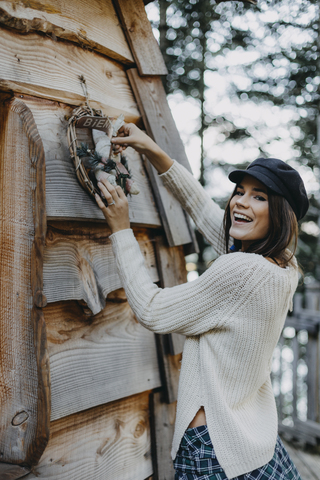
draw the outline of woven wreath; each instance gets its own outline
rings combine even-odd
[[[70,154],[78,181],[83,188],[93,198],[97,192],[101,196],[100,190],[97,185],[97,178],[100,179],[103,175],[112,183],[120,185],[126,195],[139,193],[139,191],[133,183],[126,158],[122,153],[120,156],[120,161],[117,161],[118,158],[113,155],[112,143],[108,149],[104,148],[103,154],[98,149],[98,142],[95,149],[91,149],[88,145],[83,143],[79,144],[77,137],[77,124],[81,123],[80,119],[84,117],[96,117],[101,119],[103,124],[109,132],[109,136],[105,133],[93,129],[93,137],[100,135],[100,145],[103,141],[103,138],[110,138],[116,135],[118,130],[123,124],[123,116],[119,116],[114,122],[112,118],[103,115],[101,111],[93,109],[87,105],[75,108],[68,122],[67,136]],[[107,205],[106,199],[102,201]]]

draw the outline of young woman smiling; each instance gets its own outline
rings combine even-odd
[[[240,479],[301,480],[277,434],[277,415],[270,377],[272,355],[278,341],[298,280],[298,269],[294,254],[297,231],[297,222],[307,212],[308,200],[303,183],[297,171],[278,159],[257,159],[245,170],[236,170],[228,176],[236,185],[224,213],[211,199],[189,172],[163,152],[151,139],[131,123],[122,127],[118,137],[113,140],[119,151],[129,145],[147,156],[161,176],[166,187],[170,189],[220,256],[198,280],[171,288],[162,289],[153,284],[144,265],[144,260],[130,227],[127,200],[122,190],[106,182],[98,185],[109,206],[105,206],[98,195],[96,199],[112,231],[111,240],[119,274],[129,302],[139,322],[147,328],[157,333],[177,332],[186,335],[180,377],[176,419],[172,450],[177,480],[215,480]]]

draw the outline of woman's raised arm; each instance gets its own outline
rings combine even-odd
[[[143,132],[134,124],[125,124],[119,131],[118,137],[113,138],[112,142],[116,147],[116,151],[121,151],[128,146],[130,146],[140,153],[145,154],[149,160],[159,173],[165,185],[175,196],[187,212],[192,218],[198,230],[202,233],[217,252],[219,254],[225,253],[225,246],[224,235],[222,227],[224,212],[209,196],[197,180],[181,165],[172,159],[147,135]]]
[[[113,138],[111,141],[116,147],[116,151],[121,151],[128,146],[130,146],[138,152],[146,155],[148,159],[160,174],[165,172],[173,165],[173,161],[152,139],[138,128],[135,124],[129,123],[122,126],[118,133],[118,136]]]

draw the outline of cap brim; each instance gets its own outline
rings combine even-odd
[[[265,185],[268,188],[274,192],[282,196],[283,196],[283,193],[279,187],[266,175],[263,172],[252,169],[252,171],[248,170],[235,170],[230,173],[228,177],[230,181],[236,184],[240,184],[243,179],[246,174],[255,178]]]

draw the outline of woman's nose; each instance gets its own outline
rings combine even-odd
[[[248,206],[248,199],[247,195],[244,194],[244,195],[238,197],[236,201],[236,204],[245,208],[249,207]]]

